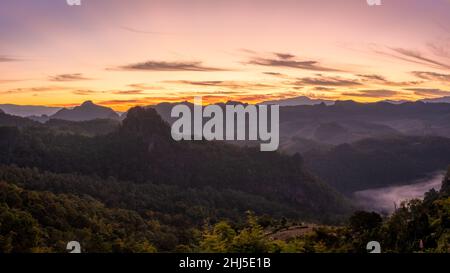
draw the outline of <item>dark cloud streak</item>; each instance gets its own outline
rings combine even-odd
[[[227,71],[226,69],[211,67],[204,66],[201,62],[195,61],[197,62],[176,62],[154,61],[148,61],[146,62],[136,63],[119,67],[120,70],[141,71],[189,71],[208,72],[223,71]]]
[[[400,92],[391,90],[382,89],[378,89],[376,90],[361,90],[357,92],[346,92],[342,93],[342,95],[356,97],[382,98],[395,96],[401,94]]]
[[[85,77],[80,73],[74,73],[72,74],[61,74],[53,76],[50,76],[49,79],[51,81],[61,82],[70,81],[77,81],[92,80],[92,79]]]
[[[250,58],[251,59],[244,64],[272,67],[280,67],[298,69],[315,71],[332,72],[343,72],[341,70],[325,67],[320,65],[318,61],[304,60],[299,60],[295,59],[296,56],[291,54],[285,53],[273,53],[274,57],[268,57],[254,56]]]

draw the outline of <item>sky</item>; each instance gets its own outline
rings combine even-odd
[[[192,100],[194,96],[202,96],[205,103],[236,100],[252,103],[301,96],[314,98],[368,102],[384,100],[412,100],[450,96],[450,0],[382,0],[381,6],[369,6],[365,0],[127,0],[82,0],[81,6],[68,6],[65,0],[2,0],[0,6],[0,104],[7,103],[26,105],[72,106],[87,100],[122,111],[136,105],[150,105],[165,101],[170,102]]]

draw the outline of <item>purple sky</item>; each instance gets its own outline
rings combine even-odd
[[[238,99],[251,102],[304,95],[319,98],[373,101],[388,99],[405,99],[412,100],[450,95],[450,0],[382,0],[382,6],[371,7],[363,0],[326,1],[276,0],[160,0],[82,0],[81,7],[68,6],[65,0],[4,0],[0,5],[0,103],[60,105],[72,105],[87,99],[122,110],[134,105],[188,99],[195,95],[203,95],[208,102]]]

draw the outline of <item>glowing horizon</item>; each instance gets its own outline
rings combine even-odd
[[[324,99],[369,102],[384,100],[412,100],[450,96],[450,0],[383,0],[383,6],[369,7],[365,0],[328,1],[324,0],[309,1],[287,0],[278,1],[260,0],[190,0],[135,0],[131,1],[109,0],[83,0],[80,7],[67,6],[64,0],[9,0],[3,2],[0,14],[0,102],[25,105],[72,106],[87,100],[122,111],[134,106],[190,100],[199,94],[209,103],[236,100],[251,103],[301,96]]]

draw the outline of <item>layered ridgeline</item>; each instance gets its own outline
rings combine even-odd
[[[397,185],[428,177],[431,173],[444,170],[450,163],[450,104],[443,103],[408,102],[397,104],[385,102],[363,104],[350,101],[338,101],[333,104],[328,102],[310,101],[312,105],[280,106],[280,151],[290,154],[300,153],[304,160],[305,166],[320,178],[340,191],[349,195],[359,190]],[[163,103],[154,107],[168,123],[175,121],[170,116],[170,110],[175,104]],[[292,103],[299,100],[287,100]],[[219,104],[222,108],[227,104]],[[304,103],[304,98],[298,98]],[[187,106],[194,107],[186,102]],[[250,145],[255,143],[244,142]]]
[[[83,116],[87,119],[83,121],[72,121],[61,119],[51,119],[48,117],[24,117],[8,114],[0,109],[0,127],[18,127],[16,128],[35,127],[42,129],[52,130],[51,131],[56,134],[76,134],[88,136],[103,135],[110,133],[117,129],[120,125],[120,121],[116,119],[104,118],[99,117],[107,117],[108,115],[99,116],[97,115],[91,115],[84,113]]]
[[[72,121],[84,121],[96,119],[111,119],[118,120],[119,116],[116,112],[111,109],[110,108],[94,104],[92,101],[86,101],[79,106],[69,109],[64,108],[49,117],[51,119],[56,119]]]
[[[14,105],[12,104],[0,104],[0,110],[5,114],[26,118],[43,123],[44,123],[52,119],[71,121],[86,121],[98,119],[108,119],[119,120],[119,114],[110,108],[95,104],[91,101],[86,101],[78,106],[71,108],[63,108],[43,106]]]
[[[280,106],[280,151],[290,154],[300,153],[304,159],[306,167],[323,180],[345,194],[350,194],[354,191],[400,184],[427,177],[430,173],[443,170],[450,162],[449,140],[450,130],[450,104],[438,103],[409,102],[396,104],[386,102],[363,104],[347,101],[340,101],[327,105],[319,101],[311,101],[318,104],[312,105]],[[108,134],[118,129],[120,123],[114,111],[88,101],[73,109],[60,110],[73,119],[89,119],[85,121],[77,122],[53,118],[43,123],[34,122],[28,119],[0,113],[0,126],[43,127],[57,134],[78,134],[89,136]],[[174,104],[162,103],[152,107],[170,124],[176,119],[169,117]],[[232,144],[255,146],[259,143],[238,141]],[[297,102],[305,104],[305,98],[298,98]],[[193,107],[192,103],[184,102],[188,106]],[[229,102],[226,104],[235,104],[238,102]],[[104,119],[111,116],[114,119]],[[222,103],[221,108],[227,105]],[[127,117],[125,113],[121,118]]]
[[[450,136],[450,104],[444,103],[407,102],[399,104],[395,104],[387,102],[369,103],[359,103],[352,101],[336,101],[333,105],[328,105],[324,102],[313,105],[306,105],[284,106],[280,107],[280,132],[282,148],[288,151],[293,147],[304,140],[311,141],[324,145],[336,145],[355,142],[367,138],[376,138],[390,136],[441,136],[446,137]],[[154,107],[163,118],[170,123],[174,121],[170,116],[170,109],[177,104],[163,103]],[[184,102],[191,107],[192,103]],[[217,105],[224,107],[223,103]]]
[[[302,154],[306,167],[323,180],[343,193],[350,195],[354,192],[367,189],[412,183],[412,181],[429,178],[433,173],[445,170],[450,163],[450,138],[434,136],[398,136],[392,137],[365,139],[354,143],[331,146],[310,145],[308,150],[303,144],[301,148],[305,150]]]
[[[169,127],[153,109],[133,108],[117,130],[109,134],[92,137],[57,133],[45,127],[1,127],[0,132],[0,163],[4,166],[0,170],[0,180],[5,182],[1,190],[15,193],[14,195],[36,196],[39,209],[34,209],[21,201],[7,203],[8,209],[14,209],[26,219],[31,218],[44,229],[58,234],[51,243],[56,247],[57,241],[63,241],[72,235],[82,236],[86,240],[95,240],[82,232],[83,227],[95,233],[96,224],[79,216],[69,214],[80,205],[82,210],[96,210],[101,208],[99,221],[107,225],[116,214],[125,214],[140,220],[117,217],[119,227],[123,221],[132,221],[137,225],[142,221],[142,227],[136,228],[137,232],[151,225],[157,235],[148,235],[152,244],[159,250],[174,250],[177,245],[189,245],[195,234],[194,229],[202,226],[205,222],[230,219],[237,223],[241,222],[247,210],[273,217],[328,222],[337,220],[350,212],[350,207],[346,200],[329,187],[315,179],[304,170],[301,158],[297,155],[289,156],[273,152],[261,152],[257,149],[243,148],[216,142],[176,142],[171,139]],[[102,242],[109,246],[104,250],[98,245],[89,249],[109,251],[111,236],[124,241],[129,240],[123,236],[135,236],[124,231],[103,237]],[[61,208],[61,220],[53,219],[53,213],[44,213]],[[51,201],[38,201],[47,198]]]

